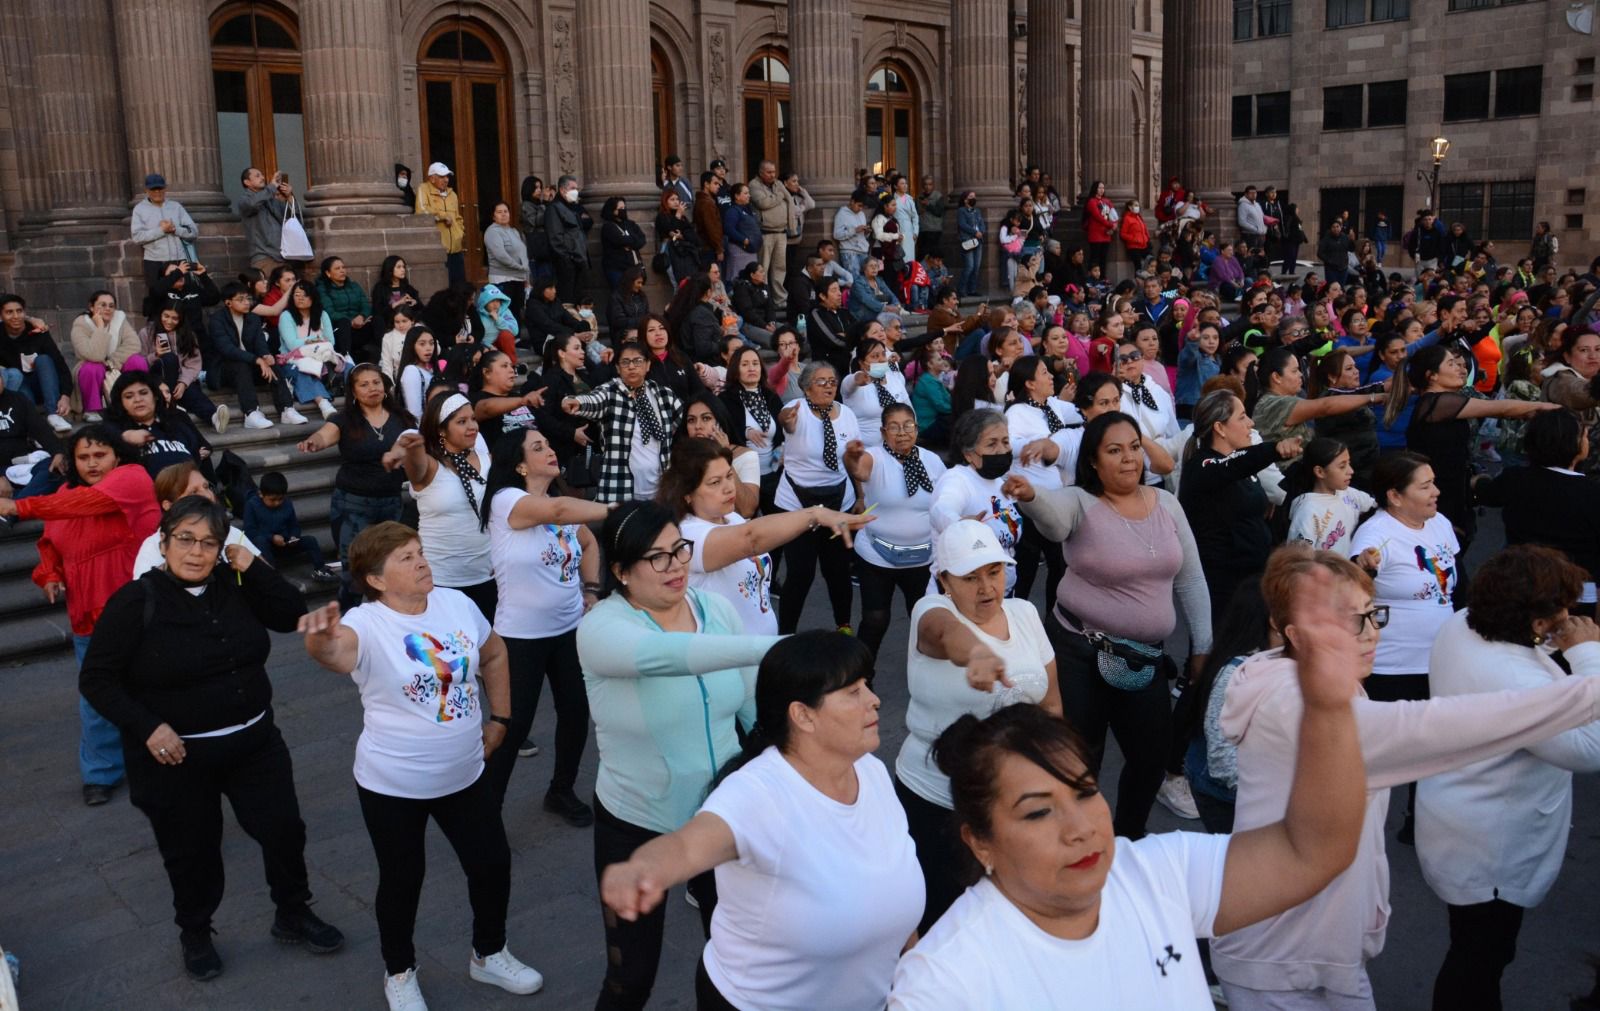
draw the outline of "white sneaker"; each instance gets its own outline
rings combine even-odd
[[[528,741],[518,748],[518,756],[522,758],[529,758],[538,756],[540,752],[539,746],[531,741]]]
[[[84,419],[86,423],[98,423],[103,420],[103,416],[98,412],[89,411],[84,414]]]
[[[427,1005],[419,988],[417,967],[414,967],[399,975],[385,975],[384,990],[390,1011],[427,1011]]]
[[[1186,777],[1167,775],[1158,793],[1158,801],[1172,813],[1180,818],[1197,821],[1199,814]]]
[[[309,423],[307,418],[292,407],[282,409],[279,413],[280,420],[287,424],[294,425],[304,425]]]
[[[325,398],[319,398],[316,402],[317,406],[325,419],[329,419],[338,411],[329,399]]]
[[[48,414],[47,421],[54,431],[59,434],[65,434],[71,431],[71,424],[60,415],[55,413]]]
[[[255,430],[267,429],[274,427],[272,421],[264,416],[261,411],[258,409],[247,414],[242,423],[244,428]],[[225,408],[219,407],[219,412]]]
[[[213,427],[218,434],[225,433],[231,421],[231,413],[229,409],[226,405],[217,405],[212,421]]]
[[[475,954],[469,961],[469,975],[473,980],[492,984],[510,993],[522,995],[535,993],[542,988],[543,978],[538,971],[522,963],[510,953],[508,948],[503,948],[500,952],[481,958]]]

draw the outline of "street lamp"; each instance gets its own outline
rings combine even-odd
[[[1438,182],[1442,164],[1449,152],[1452,143],[1446,138],[1440,136],[1432,139],[1430,143],[1430,151],[1432,162],[1431,171],[1418,170],[1417,175],[1419,180],[1427,183],[1429,190],[1427,207],[1430,211],[1436,208],[1438,192]]]

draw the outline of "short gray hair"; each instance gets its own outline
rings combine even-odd
[[[809,390],[818,372],[825,369],[837,375],[837,371],[831,363],[824,361],[813,361],[806,364],[800,374],[799,383],[801,390]]]
[[[965,463],[965,454],[975,450],[989,428],[996,426],[1007,428],[1007,421],[1005,415],[999,411],[978,407],[964,413],[956,420],[950,439],[951,466]]]
[[[890,311],[879,312],[875,319],[878,323],[886,329],[892,325],[897,327],[902,326],[902,320],[898,313]]]

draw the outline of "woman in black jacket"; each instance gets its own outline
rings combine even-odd
[[[614,196],[606,200],[602,208],[601,255],[602,267],[609,285],[613,288],[617,287],[624,271],[641,263],[639,252],[647,241],[640,226],[628,219],[625,198]]]
[[[770,331],[774,324],[774,316],[771,306],[771,297],[765,270],[757,262],[746,266],[735,283],[731,295],[733,308],[746,324]]]
[[[654,225],[657,242],[665,245],[664,252],[667,258],[669,282],[675,287],[682,284],[699,270],[701,251],[697,234],[688,215],[688,209],[676,191],[670,188],[662,192]]]
[[[170,880],[186,969],[196,980],[214,978],[223,968],[211,940],[211,921],[224,893],[221,798],[226,794],[242,829],[261,845],[271,896],[277,910],[271,933],[282,942],[301,943],[317,954],[338,950],[344,937],[307,908],[311,898],[304,856],[305,829],[299,813],[289,752],[274,722],[271,706],[272,687],[265,666],[272,645],[267,631],[292,632],[305,609],[300,593],[269,565],[239,544],[223,548],[229,526],[226,511],[207,499],[194,495],[174,502],[159,527],[164,565],[123,586],[110,598],[97,623],[80,672],[80,693],[121,731],[131,802],[149,818]]]
[[[587,322],[569,311],[558,299],[556,280],[552,277],[537,282],[525,309],[525,318],[523,329],[533,349],[542,354],[545,342],[551,338],[564,337],[589,328]]]
[[[694,362],[717,363],[724,329],[722,313],[713,301],[713,285],[706,273],[698,273],[679,289],[666,313],[665,320],[676,342]]]
[[[403,305],[415,313],[421,313],[422,300],[418,290],[408,281],[408,268],[404,258],[392,254],[381,263],[378,278],[371,291],[370,298],[375,324],[372,330],[381,336],[393,329],[394,310]]]
[[[578,335],[569,335],[546,342],[542,356],[543,367],[539,377],[529,377],[529,388],[542,388],[545,392],[544,403],[534,411],[538,430],[545,434],[556,454],[565,480],[575,487],[592,487],[592,482],[583,484],[584,468],[572,466],[584,460],[587,450],[592,450],[597,472],[601,444],[599,423],[568,414],[560,408],[564,399],[589,392],[610,376],[599,377],[586,365],[584,343]]]
[[[649,364],[649,379],[672,391],[681,402],[687,402],[692,396],[706,388],[696,362],[683,352],[671,335],[665,319],[653,313],[646,316],[640,323],[640,342],[645,348]]]
[[[634,265],[623,271],[619,282],[610,295],[607,310],[607,322],[613,343],[620,343],[628,331],[637,331],[639,323],[649,311],[648,301],[644,295],[645,272],[642,266]]]

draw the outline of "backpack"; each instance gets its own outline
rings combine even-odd
[[[1404,234],[1401,241],[1402,248],[1409,254],[1415,256],[1417,249],[1418,236],[1417,229],[1414,227]]]

